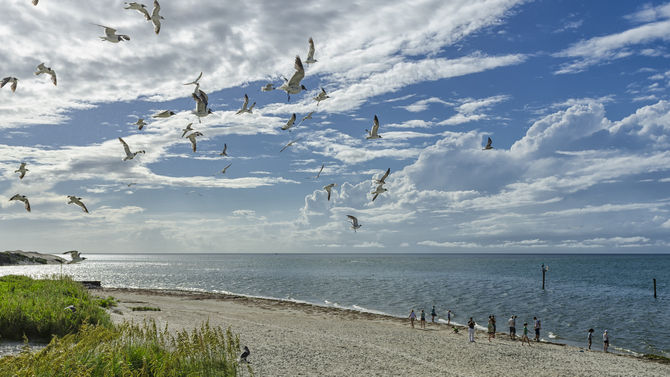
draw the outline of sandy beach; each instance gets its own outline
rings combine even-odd
[[[250,361],[256,376],[406,376],[410,375],[463,376],[670,376],[670,365],[646,360],[632,356],[591,352],[575,347],[545,343],[533,343],[530,348],[501,334],[489,344],[485,332],[478,332],[476,343],[468,343],[465,328],[455,335],[446,325],[428,324],[425,330],[411,328],[407,320],[380,315],[322,307],[306,304],[236,296],[175,291],[107,288],[92,290],[94,295],[115,297],[119,302],[112,315],[114,322],[153,319],[163,328],[167,322],[169,330],[189,329],[208,320],[213,325],[231,328],[234,333],[239,334],[242,345],[248,345],[251,351]],[[158,307],[161,311],[132,311],[132,307]],[[598,348],[600,343],[594,341],[594,348]]]

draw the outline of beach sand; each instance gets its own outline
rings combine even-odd
[[[256,376],[404,376],[417,375],[450,376],[670,376],[670,365],[646,360],[632,356],[591,352],[575,347],[545,343],[534,343],[529,347],[500,334],[490,344],[484,332],[477,332],[476,343],[468,343],[465,328],[455,335],[447,325],[428,324],[425,330],[411,328],[407,320],[386,316],[290,302],[226,295],[173,291],[105,288],[92,290],[93,295],[114,297],[120,302],[112,316],[115,322],[128,321],[141,322],[146,319],[155,319],[161,328],[167,323],[170,330],[190,329],[206,321],[215,326],[230,327],[234,333],[239,334],[242,346],[247,345],[251,351],[249,360]],[[159,307],[160,311],[134,311],[130,308],[140,306]]]

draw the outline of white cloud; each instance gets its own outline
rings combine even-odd
[[[432,103],[437,103],[449,106],[452,104],[437,97],[432,97],[417,101],[409,105],[403,106],[398,106],[396,107],[404,109],[410,112],[421,112],[427,110],[429,105]]]

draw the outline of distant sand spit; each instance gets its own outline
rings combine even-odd
[[[446,325],[428,324],[426,330],[411,329],[407,320],[382,315],[282,301],[229,295],[178,291],[106,288],[92,293],[117,298],[120,303],[112,317],[117,322],[125,320],[139,322],[152,318],[163,328],[167,322],[170,331],[190,329],[208,320],[211,325],[229,327],[240,336],[241,344],[249,346],[251,353],[249,360],[257,376],[401,376],[418,375],[455,376],[670,376],[670,365],[631,356],[591,352],[575,347],[545,343],[534,343],[529,347],[500,334],[490,344],[484,332],[478,332],[476,343],[468,343],[465,329],[456,334]],[[132,311],[133,307],[158,307],[161,311]],[[596,340],[594,350],[600,346]]]

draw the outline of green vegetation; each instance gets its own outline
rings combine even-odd
[[[110,316],[92,300],[87,291],[78,283],[67,277],[54,277],[43,280],[35,280],[25,276],[8,275],[0,278],[0,337],[7,339],[21,340],[25,335],[30,339],[41,339],[50,340],[53,334],[61,336],[77,331],[85,323],[107,326],[111,325]],[[75,306],[74,312],[65,308],[71,305]]]
[[[239,372],[237,360],[239,349],[239,338],[233,335],[229,329],[225,332],[219,327],[211,327],[207,323],[189,333],[184,331],[172,335],[165,329],[161,331],[157,329],[155,322],[145,323],[141,325],[126,323],[112,328],[84,325],[78,333],[56,338],[44,349],[35,353],[25,352],[19,355],[0,358],[0,376],[61,376],[65,377],[90,376],[237,376]],[[247,366],[250,375],[252,370]]]
[[[157,307],[141,306],[137,306],[139,307],[131,307],[131,310],[134,311],[160,311],[161,309]]]
[[[670,364],[670,358],[663,356],[652,354],[646,354],[645,353],[644,358],[655,361],[665,364]]]
[[[96,297],[94,300],[95,304],[101,307],[105,308],[109,308],[117,306],[117,302],[115,298],[111,296],[106,297],[108,298],[104,298]]]

